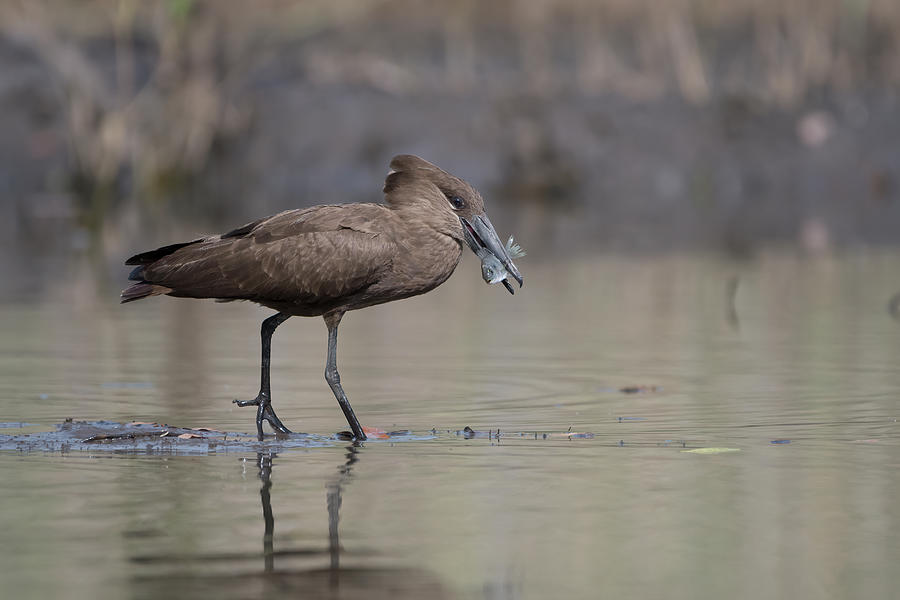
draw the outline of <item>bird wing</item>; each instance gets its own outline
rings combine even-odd
[[[393,242],[377,228],[378,217],[384,218],[384,206],[356,204],[351,211],[342,206],[322,206],[304,210],[289,211],[249,224],[220,236],[214,236],[180,249],[143,268],[144,281],[172,288],[172,295],[194,297],[319,304],[351,295],[374,283],[390,265],[395,250]]]

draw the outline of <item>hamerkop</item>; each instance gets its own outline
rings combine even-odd
[[[227,233],[166,246],[128,258],[126,265],[137,265],[128,278],[136,282],[120,294],[123,303],[155,295],[215,299],[219,301],[250,300],[278,312],[262,322],[261,384],[257,397],[249,401],[233,401],[240,406],[257,406],[256,426],[261,440],[264,420],[277,432],[290,433],[273,410],[269,374],[271,338],[276,328],[292,316],[323,316],[329,333],[325,377],[340,406],[356,439],[367,439],[342,388],[336,360],[338,326],[345,312],[426,293],[447,280],[460,260],[464,240],[479,256],[488,252],[497,258],[521,287],[523,280],[487,216],[481,195],[468,183],[413,155],[400,155],[392,159],[384,187],[385,204],[364,203],[320,206],[286,211],[245,225]]]

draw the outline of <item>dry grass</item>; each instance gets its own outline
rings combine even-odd
[[[673,96],[701,106],[727,95],[748,96],[764,107],[792,107],[817,94],[847,92],[867,87],[896,88],[900,82],[900,4],[894,0],[514,0],[487,2],[463,0],[438,4],[414,0],[207,0],[136,0],[73,2],[23,0],[0,2],[0,35],[33,51],[48,68],[64,119],[73,172],[85,179],[101,213],[105,210],[103,191],[125,177],[138,195],[181,175],[201,172],[216,146],[245,134],[252,124],[254,75],[266,67],[291,85],[370,86],[391,94],[520,95],[546,99],[561,93],[586,95],[619,94],[639,103]]]

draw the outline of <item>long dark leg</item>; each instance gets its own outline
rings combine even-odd
[[[233,400],[239,406],[258,406],[256,422],[259,439],[263,439],[263,421],[268,421],[274,430],[281,433],[291,433],[277,417],[271,404],[270,379],[270,368],[271,338],[276,328],[291,316],[283,313],[278,313],[262,321],[261,329],[262,350],[261,369],[261,384],[258,396],[252,400],[247,401]]]
[[[344,312],[335,312],[324,315],[325,322],[328,328],[328,350],[325,377],[339,404],[347,420],[355,439],[364,441],[366,437],[341,386],[336,357],[338,327]]]

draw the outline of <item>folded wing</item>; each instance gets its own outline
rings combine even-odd
[[[363,211],[357,205],[352,213],[341,206],[322,206],[304,210],[288,211],[244,226],[221,236],[214,236],[137,255],[127,263],[140,265],[133,274],[137,286],[148,285],[173,296],[311,304],[321,304],[354,294],[375,283],[390,265],[393,253],[392,242],[372,225],[384,207],[368,204]],[[159,256],[171,247],[170,253]]]

